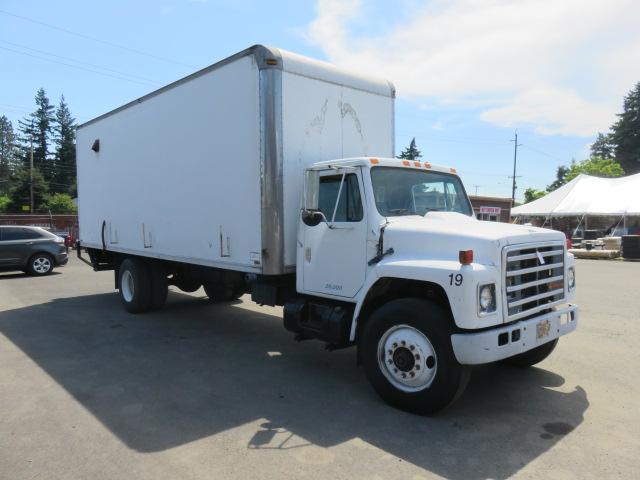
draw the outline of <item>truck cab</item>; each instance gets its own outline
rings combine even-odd
[[[571,303],[575,295],[575,261],[566,250],[563,233],[535,227],[478,221],[456,170],[420,161],[367,157],[317,163],[305,170],[303,207],[300,214],[297,257],[296,290],[305,301],[297,300],[294,308],[285,309],[285,325],[300,334],[313,336],[313,329],[324,323],[324,339],[335,344],[358,344],[359,358],[375,388],[386,400],[406,410],[425,412],[444,407],[465,387],[470,365],[506,360],[523,367],[535,364],[550,354],[559,337],[576,329],[579,309]],[[305,332],[305,321],[314,326]]]

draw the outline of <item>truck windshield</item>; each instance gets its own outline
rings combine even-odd
[[[457,176],[438,172],[392,167],[372,167],[371,176],[376,206],[380,214],[384,216],[424,215],[430,211],[447,211],[471,215],[471,208],[462,184]]]

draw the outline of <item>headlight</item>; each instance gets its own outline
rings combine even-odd
[[[488,284],[480,286],[479,291],[478,301],[479,309],[479,314],[483,315],[491,313],[496,311],[496,303],[495,288],[495,284]]]
[[[570,266],[567,272],[567,281],[568,289],[571,290],[576,287],[575,286],[575,268]]]

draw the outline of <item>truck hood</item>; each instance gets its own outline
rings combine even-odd
[[[423,217],[417,216],[389,217],[384,234],[384,248],[393,248],[396,255],[420,257],[422,252],[432,258],[457,260],[459,250],[474,250],[474,262],[496,265],[500,263],[502,247],[509,245],[534,242],[555,241],[564,241],[564,234],[557,231],[535,227],[509,224],[496,222],[480,221],[473,217],[453,212],[429,212]]]

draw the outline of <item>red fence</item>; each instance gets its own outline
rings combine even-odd
[[[65,231],[71,233],[74,239],[78,239],[78,217],[74,214],[55,214],[51,215],[23,214],[0,214],[0,225],[23,225],[38,226],[57,231]]]

